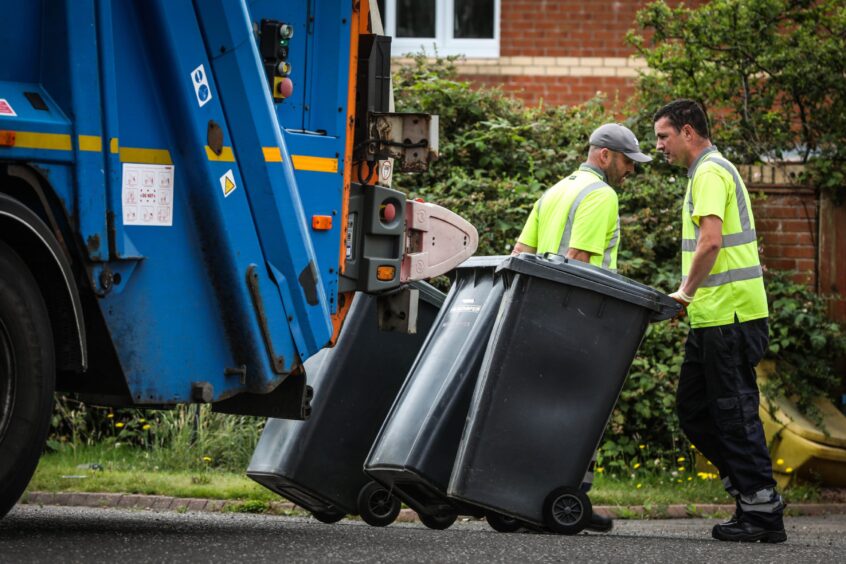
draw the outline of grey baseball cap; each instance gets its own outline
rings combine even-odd
[[[589,139],[589,144],[596,147],[605,148],[624,154],[635,162],[644,163],[652,161],[651,157],[640,152],[639,143],[632,131],[623,125],[614,123],[609,123],[598,127],[591,135]]]

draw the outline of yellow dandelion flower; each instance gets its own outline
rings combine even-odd
[[[683,472],[685,471],[685,467],[684,466],[680,466],[679,468],[678,466],[678,471]]]
[[[151,426],[150,424],[146,424],[142,426],[142,430],[148,430],[152,427]]]
[[[212,458],[208,456],[204,456],[203,459],[203,461],[207,462],[211,462],[212,460]]]
[[[644,444],[640,444],[639,447],[641,449],[645,449],[646,447],[646,445]]]
[[[114,416],[114,414],[112,413],[108,413],[107,416],[108,419],[112,419]]]
[[[640,483],[639,482],[636,486],[637,490],[638,489],[642,488],[642,484]]]
[[[634,469],[638,469],[641,465],[641,463],[635,463],[633,466]]]
[[[681,456],[677,458],[677,462],[681,463],[682,462],[683,462],[687,459],[683,456]]]
[[[115,425],[116,428],[122,428],[124,427],[124,423],[120,422],[116,422]]]
[[[777,459],[776,464],[780,466],[784,464],[784,460],[782,458],[778,458],[780,459]]]
[[[145,423],[146,421],[146,419],[142,418],[138,419],[139,423]]]
[[[793,468],[791,467],[787,467],[785,470],[786,473],[791,473],[793,472]]]
[[[690,476],[686,479],[689,481],[691,481],[693,479],[692,476]]]
[[[679,483],[681,483],[684,481],[681,479],[677,479],[678,484]]]
[[[594,472],[601,473],[599,474],[604,473],[604,467],[596,467]]]

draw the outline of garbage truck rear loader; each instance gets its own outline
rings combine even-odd
[[[136,0],[11,0],[6,3],[0,43],[0,517],[14,505],[31,477],[48,431],[54,389],[98,405],[164,408],[187,402],[208,402],[222,412],[294,418],[307,417],[309,393],[301,363],[336,338],[355,291],[382,293],[445,271],[476,251],[476,230],[453,213],[428,203],[407,202],[403,194],[389,188],[392,169],[420,170],[437,152],[437,116],[389,113],[390,39],[371,34],[369,3],[350,0]]]

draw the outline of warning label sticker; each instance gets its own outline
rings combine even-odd
[[[8,116],[13,117],[18,115],[13,109],[6,99],[0,99],[0,116]]]
[[[197,100],[200,107],[201,107],[208,103],[212,98],[204,65],[201,65],[194,69],[191,74],[191,78]]]
[[[224,175],[220,177],[220,182],[223,193],[226,198],[237,188],[234,177],[233,171],[230,168]]]
[[[165,165],[124,163],[122,173],[122,191],[123,225],[158,226],[172,226],[173,217],[174,175],[174,165]]]

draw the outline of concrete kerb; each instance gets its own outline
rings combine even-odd
[[[104,508],[125,508],[164,511],[215,511],[253,512],[259,509],[240,501],[183,498],[155,495],[75,492],[28,492],[21,498],[20,503],[32,505],[97,507]],[[656,519],[702,517],[722,517],[730,515],[734,510],[734,505],[710,504],[675,504],[657,506],[594,506],[595,512],[611,518],[649,518]],[[816,516],[830,514],[846,514],[846,504],[836,503],[792,503],[787,506],[787,516]],[[292,503],[284,501],[270,502],[265,512],[278,515],[289,515],[307,512]],[[400,512],[397,522],[415,522],[419,519],[414,511],[406,508]]]

